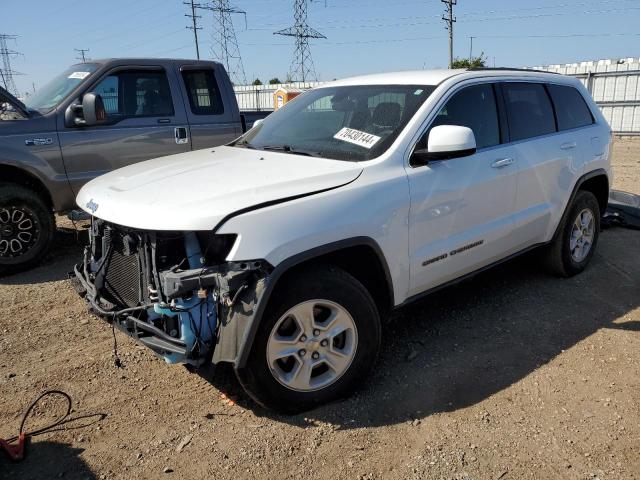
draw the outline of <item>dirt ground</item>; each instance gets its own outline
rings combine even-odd
[[[0,437],[16,434],[22,413],[33,398],[46,389],[63,389],[74,398],[73,420],[56,431],[33,438],[23,463],[13,464],[0,455],[0,479],[252,478],[383,479],[640,479],[640,232],[620,229],[605,230],[592,264],[582,275],[569,279],[554,279],[541,272],[534,257],[520,258],[453,288],[446,289],[394,316],[385,329],[382,355],[368,383],[351,398],[298,416],[278,416],[260,409],[244,396],[227,368],[218,368],[195,374],[179,366],[169,366],[119,332],[116,337],[125,368],[114,367],[112,331],[104,321],[90,315],[65,278],[72,264],[78,260],[82,248],[74,230],[61,227],[51,260],[33,271],[0,280]],[[615,187],[640,194],[640,141],[615,141]],[[49,402],[49,410],[39,412],[32,425],[41,424],[53,415],[57,402]],[[237,399],[235,405],[222,398],[222,393]]]

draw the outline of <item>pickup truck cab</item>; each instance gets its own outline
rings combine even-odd
[[[611,129],[579,80],[535,71],[488,69],[388,73],[341,80],[307,91],[227,146],[155,159],[111,172],[82,187],[77,204],[92,214],[91,241],[75,271],[76,286],[94,310],[171,363],[231,362],[242,385],[261,404],[287,412],[306,409],[346,394],[372,369],[382,337],[380,317],[425,295],[536,247],[553,273],[571,277],[586,268],[597,245],[601,213],[606,209],[611,177],[609,157]]]
[[[231,82],[221,64],[207,61],[161,59],[106,59],[73,65],[22,103],[4,91],[0,92],[0,101],[6,113],[0,116],[0,274],[31,267],[44,256],[55,231],[53,212],[64,212],[75,208],[75,197],[86,182],[109,171],[151,158],[215,146],[229,142],[244,132],[244,120],[239,111]]]

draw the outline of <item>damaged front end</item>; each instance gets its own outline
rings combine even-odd
[[[90,231],[90,243],[85,249],[83,262],[75,266],[72,275],[76,289],[89,304],[92,310],[163,357],[169,363],[183,363],[198,366],[208,360],[233,362],[237,356],[244,332],[264,289],[265,280],[273,269],[264,261],[228,262],[224,260],[235,242],[236,235],[217,235],[212,232],[167,232],[145,231],[115,225],[93,217]]]

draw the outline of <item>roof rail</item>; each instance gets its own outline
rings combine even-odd
[[[469,67],[466,71],[505,71],[528,72],[547,73],[549,74],[560,75],[560,73],[541,70],[520,68],[504,67]]]

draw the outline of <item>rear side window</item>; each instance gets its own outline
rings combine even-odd
[[[183,70],[182,75],[187,92],[192,113],[196,115],[219,115],[224,113],[224,107],[220,93],[213,70]]]
[[[543,85],[531,83],[504,83],[503,89],[507,106],[510,136],[511,141],[515,141],[552,133],[556,131],[554,112],[549,98]]]
[[[473,131],[478,149],[494,146],[500,144],[500,132],[497,107],[492,84],[483,84],[467,87],[456,93],[452,97],[438,113],[422,143],[427,146],[428,134],[433,127],[441,125],[455,125],[468,127]]]
[[[584,99],[577,89],[573,87],[550,84],[547,85],[551,97],[555,107],[559,130],[566,130],[591,125],[593,122],[593,117]]]

